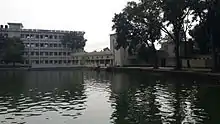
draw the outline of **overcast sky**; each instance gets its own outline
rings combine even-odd
[[[99,50],[105,47],[109,47],[109,34],[112,33],[111,29],[112,25],[111,21],[115,13],[120,12],[129,0],[1,0],[0,3],[1,4],[0,11],[1,18],[0,19],[0,24],[7,24],[7,22],[20,22],[24,24],[24,28],[30,28],[58,30],[72,30],[85,31],[87,35],[85,36],[88,40],[85,48],[87,52],[88,51]]]

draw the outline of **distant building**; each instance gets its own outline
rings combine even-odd
[[[105,67],[108,66],[112,66],[113,64],[113,54],[110,50],[106,49],[104,50],[106,51],[92,52],[87,53],[87,52],[72,53],[72,59],[73,59],[75,63],[73,64],[77,65],[81,65],[90,67],[105,66]]]
[[[0,35],[2,35],[6,37],[16,37],[20,38],[23,42],[25,46],[24,56],[25,58],[24,64],[28,64],[34,66],[40,66],[38,65],[45,66],[54,66],[72,65],[76,63],[74,59],[71,56],[71,54],[72,50],[68,48],[64,45],[61,43],[61,39],[63,39],[65,33],[69,33],[71,31],[57,30],[52,30],[32,29],[23,29],[23,27],[22,23],[8,23],[8,25],[3,26],[2,24],[0,27]],[[78,35],[84,35],[84,31],[76,31]],[[83,51],[81,50],[73,50],[76,51]]]

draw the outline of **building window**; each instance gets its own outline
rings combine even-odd
[[[21,38],[24,38],[24,34],[21,34]]]
[[[59,47],[61,47],[61,44],[59,44]]]
[[[41,57],[43,54],[43,52],[40,52]]]
[[[54,37],[51,35],[50,34],[49,39],[52,39]]]
[[[57,64],[59,62],[56,60],[55,59],[54,64]]]
[[[34,55],[34,52],[31,52],[31,55]]]
[[[63,52],[63,55],[66,55],[66,52]]]
[[[54,35],[54,39],[57,39],[57,35]]]
[[[62,60],[59,60],[59,64],[62,64]]]
[[[49,44],[50,47],[53,47],[53,44]]]
[[[45,55],[48,56],[48,52],[45,52]]]
[[[70,55],[70,52],[68,52],[68,55]]]
[[[68,64],[72,63],[70,62],[72,61],[68,60]]]
[[[44,38],[43,35],[40,35],[40,38],[43,39]]]
[[[35,44],[36,47],[40,47],[39,46],[38,42],[37,44]]]
[[[53,52],[50,52],[50,56],[54,55],[53,54]]]
[[[51,61],[48,63],[53,64],[53,60],[49,60]]]
[[[39,52],[36,52],[37,57],[39,54]]]
[[[37,59],[36,64],[39,64],[39,61]]]
[[[54,44],[54,47],[57,47],[57,44]]]
[[[40,64],[43,64],[43,60],[42,61],[41,59]]]
[[[54,55],[57,56],[57,52],[54,52]]]
[[[44,35],[46,36],[43,38],[47,39],[48,37],[48,35]]]
[[[23,52],[23,55],[27,55],[27,52]]]
[[[62,54],[62,52],[59,52],[59,56],[63,55]]]
[[[62,36],[60,34],[59,39],[62,39]]]
[[[36,39],[39,39],[39,35],[36,35]]]
[[[67,61],[65,59],[64,61],[65,65]]]
[[[35,36],[32,34],[31,33],[30,38],[33,38]]]
[[[26,34],[26,38],[30,37],[29,36],[29,34]]]
[[[45,60],[45,64],[48,64],[48,60]]]
[[[45,45],[42,43],[41,42],[40,47],[43,47]]]
[[[109,58],[109,56],[106,57]]]

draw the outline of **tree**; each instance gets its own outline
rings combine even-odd
[[[12,38],[4,38],[4,44],[3,42],[4,46],[2,49],[3,54],[2,52],[2,59],[6,64],[11,63],[13,63],[14,66],[16,62],[17,63],[22,63],[24,59],[22,55],[23,55],[24,49],[24,45],[22,41],[18,38],[14,38],[16,37]]]
[[[195,31],[196,29],[196,28],[201,32],[206,33],[205,38],[205,39],[209,39],[207,41],[211,44],[212,52],[212,61],[213,61],[212,65],[212,69],[213,71],[217,71],[219,67],[218,68],[219,64],[218,53],[220,46],[220,41],[219,43],[220,35],[220,23],[219,25],[220,17],[220,12],[219,7],[220,9],[220,4],[219,0],[208,0],[204,1],[202,0],[198,0],[197,5],[194,10],[195,10],[195,15],[197,15],[200,19],[200,25],[199,23],[200,28],[196,27],[195,26]],[[204,34],[203,36],[198,36],[199,40],[200,39],[204,38]]]
[[[171,26],[172,28],[173,35],[170,34],[175,44],[175,48],[176,64],[176,69],[180,69],[181,67],[181,62],[180,57],[179,50],[181,39],[181,31],[185,30],[184,29],[184,24],[187,22],[184,22],[187,17],[191,11],[192,10],[192,6],[196,3],[195,2],[194,0],[188,1],[190,0],[162,0],[162,7],[164,14],[164,21],[167,22],[167,26]]]
[[[158,68],[158,60],[157,51],[155,47],[155,42],[157,42],[160,38],[161,34],[160,25],[162,25],[162,21],[160,17],[160,12],[161,14],[158,4],[158,0],[153,1],[151,0],[145,0],[143,1],[138,2],[140,3],[132,2],[128,2],[127,6],[124,9],[122,13],[116,14],[113,20],[114,24],[112,29],[115,29],[117,34],[117,48],[123,47],[124,48],[128,48],[130,54],[136,53],[140,53],[141,56],[146,56],[146,54],[142,54],[144,50],[145,51],[148,51],[149,48],[154,57],[154,68]],[[140,47],[137,46],[142,46]]]
[[[189,34],[191,35],[195,43],[197,43],[199,49],[199,53],[202,54],[208,54],[209,52],[210,47],[211,49],[211,43],[209,39],[209,37],[207,31],[208,29],[207,24],[206,22],[202,22],[202,23],[196,25],[193,30],[191,30]]]
[[[84,31],[82,34],[77,32],[72,32],[72,31],[70,32],[65,34],[63,39],[61,41],[63,45],[67,45],[67,47],[71,48],[73,50],[77,50],[79,49],[84,50],[85,45],[87,40],[84,38],[84,33],[85,35]]]

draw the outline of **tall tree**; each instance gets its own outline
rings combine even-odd
[[[15,65],[15,63],[22,63],[24,59],[22,55],[23,55],[24,49],[24,45],[22,41],[18,38],[14,38],[16,37],[12,38],[4,38],[4,47],[2,51],[3,51],[2,55],[2,59],[6,64],[10,63],[14,63],[12,64]]]
[[[170,35],[172,38],[175,44],[175,48],[176,64],[176,69],[181,69],[181,65],[180,52],[179,54],[180,48],[181,36],[181,32],[184,28],[184,22],[185,18],[189,15],[191,8],[191,7],[194,3],[194,1],[192,0],[191,1],[187,0],[162,0],[162,6],[161,6],[163,10],[164,14],[164,21],[167,22],[167,26],[172,26],[173,36]]]
[[[68,45],[66,46],[73,50],[80,50],[78,49],[84,50],[85,45],[87,40],[84,38],[84,34],[86,33],[82,32],[84,33],[72,32],[72,31],[70,32],[65,34],[63,39],[61,41],[63,45]]]
[[[200,26],[200,31],[202,31],[206,33],[206,38],[211,45],[212,51],[212,62],[213,60],[212,66],[212,70],[214,71],[218,71],[220,61],[218,58],[218,54],[220,47],[220,41],[219,43],[220,35],[220,23],[219,25],[220,17],[220,12],[219,7],[220,9],[220,4],[219,0],[205,0],[207,1],[202,0],[198,0],[196,6],[195,8],[194,6],[195,14],[196,15],[199,17],[200,21],[199,28]],[[205,36],[197,36],[201,39]],[[198,31],[198,27],[195,27],[195,31],[197,29]]]
[[[189,33],[192,37],[194,41],[197,45],[199,49],[199,53],[202,54],[209,54],[209,49],[211,49],[211,43],[209,39],[208,33],[207,30],[208,32],[208,27],[206,26],[208,26],[206,22],[202,22],[198,24],[191,30],[190,29],[190,33]]]
[[[144,49],[149,49],[153,55],[155,59],[154,60],[154,68],[158,68],[158,60],[157,51],[155,47],[155,42],[159,40],[161,35],[160,26],[158,25],[162,25],[160,15],[160,10],[158,5],[157,0],[153,1],[149,0],[145,0],[138,3],[134,2],[128,2],[127,6],[124,9],[122,13],[116,14],[113,20],[114,24],[112,29],[115,29],[118,36],[117,38],[118,48],[123,47],[125,48],[130,47],[128,48],[131,54],[132,53],[138,52],[142,53]]]

